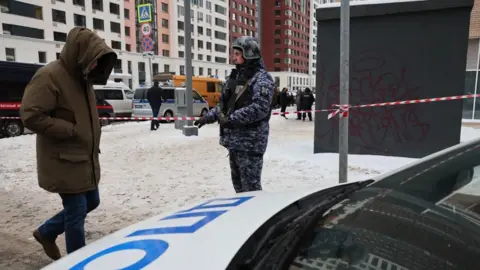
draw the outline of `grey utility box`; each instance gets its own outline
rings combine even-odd
[[[350,104],[354,105],[450,96],[463,95],[464,87],[470,16],[474,0],[427,0],[364,4],[360,1],[351,1],[350,52]],[[418,158],[459,143],[462,117],[462,100],[366,108],[352,108],[349,114],[349,153],[411,157]],[[316,109],[326,109],[339,102],[340,18],[340,5],[333,7],[317,8],[316,13],[317,26]],[[316,113],[315,126],[314,153],[338,152],[338,117],[328,120],[327,113]]]

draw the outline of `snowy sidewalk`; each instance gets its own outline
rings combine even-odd
[[[217,123],[200,128],[198,137],[186,137],[171,124],[162,124],[159,130],[153,132],[149,130],[149,122],[135,122],[108,126],[103,129],[101,148],[102,179],[100,185],[101,203],[99,208],[89,215],[87,223],[88,240],[96,239],[145,218],[211,197],[233,194],[227,152],[219,143]],[[29,254],[38,255],[39,248],[30,237],[30,232],[43,221],[62,208],[58,195],[45,192],[38,187],[36,176],[35,147],[35,135],[27,135],[14,138],[0,140],[0,150],[2,154],[0,162],[0,213],[3,218],[0,224],[0,238],[11,239],[24,250],[30,250],[30,253],[11,255],[19,260],[34,260]],[[274,191],[312,185],[320,186],[338,182],[338,154],[313,154],[313,122],[296,121],[290,113],[288,121],[279,116],[272,116],[270,141],[266,154],[262,178],[264,189],[268,191]],[[407,164],[412,159],[377,156],[359,156],[351,155],[349,159],[350,180],[367,178]],[[472,138],[479,134],[476,130],[465,128],[461,138]],[[0,243],[0,246],[7,247],[13,243]],[[64,239],[58,239],[59,245],[64,246]],[[37,265],[45,262],[40,260]]]

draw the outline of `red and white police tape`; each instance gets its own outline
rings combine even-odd
[[[409,104],[427,103],[443,101],[456,100],[467,99],[476,97],[480,99],[480,94],[469,94],[467,95],[453,96],[433,98],[399,101],[388,102],[367,104],[359,105],[345,105],[333,104],[331,109],[309,110],[304,111],[286,112],[273,112],[272,115],[282,115],[302,113],[315,112],[332,112],[328,114],[328,120],[338,115],[341,117],[348,117],[350,109],[355,108],[379,107],[386,106],[404,105]],[[101,117],[98,119],[105,120],[130,121],[138,121],[161,120],[171,121],[180,120],[197,120],[202,117]],[[0,119],[8,119],[6,120],[20,119],[20,117],[0,117]]]

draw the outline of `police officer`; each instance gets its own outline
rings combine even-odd
[[[258,190],[262,190],[261,181],[261,175],[263,164],[263,156],[267,147],[269,132],[269,121],[271,114],[275,84],[272,78],[265,68],[261,55],[258,43],[253,37],[243,36],[236,39],[233,43],[233,60],[236,67],[229,76],[217,106],[194,124],[200,128],[204,125],[216,122],[220,123],[220,144],[228,149],[233,187],[237,193]]]

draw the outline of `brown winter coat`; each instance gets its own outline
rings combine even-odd
[[[96,98],[93,88],[93,84],[106,84],[115,62],[118,56],[105,43],[101,38],[91,31],[85,28],[75,27],[69,33],[59,59],[48,64],[38,70],[31,80],[25,90],[20,111],[22,121],[26,127],[37,134],[36,142],[37,168],[39,186],[47,191],[55,193],[79,193],[95,189],[100,181],[99,148],[101,133],[101,128],[96,107]],[[88,69],[97,59],[97,65],[92,71]]]

